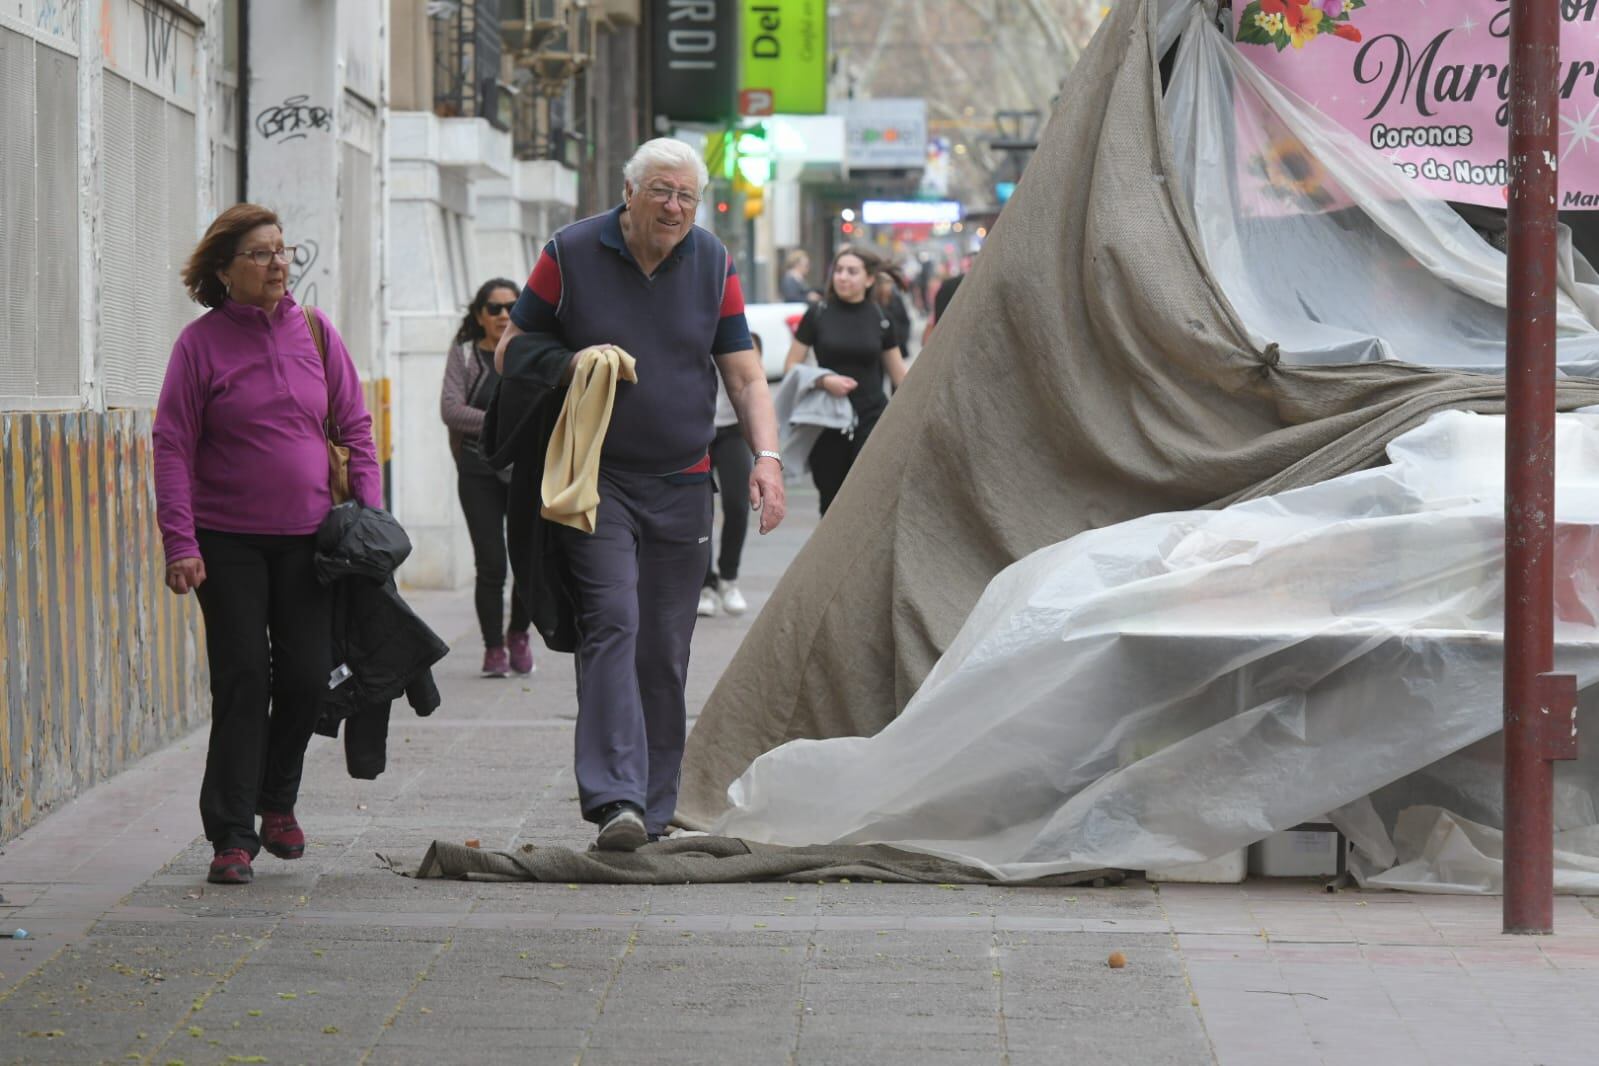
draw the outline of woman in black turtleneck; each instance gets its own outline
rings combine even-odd
[[[818,380],[818,386],[835,396],[848,397],[858,418],[852,436],[836,430],[824,430],[810,452],[809,462],[820,497],[820,508],[824,515],[888,402],[884,387],[884,373],[897,390],[907,373],[894,328],[869,294],[882,262],[872,253],[846,246],[835,255],[824,300],[810,307],[797,327],[785,364],[785,371],[804,361],[808,349],[815,349],[817,365],[831,372]]]

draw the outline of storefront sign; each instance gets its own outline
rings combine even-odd
[[[862,203],[861,221],[867,224],[880,225],[952,224],[960,221],[964,215],[961,203],[957,201],[897,201],[867,200]]]
[[[745,114],[820,114],[826,112],[827,24],[825,0],[742,0],[742,98],[746,107],[757,105],[763,110],[746,110]]]
[[[926,163],[927,143],[926,102],[921,98],[889,98],[842,101],[837,108],[845,121],[846,143],[846,165],[852,169],[922,169]]]
[[[721,123],[736,113],[738,46],[737,37],[738,0],[659,0],[652,6],[652,75],[651,84],[654,112],[675,121]]]
[[[1427,194],[1441,199],[1503,207],[1507,198],[1509,0],[1452,0],[1434,5],[1388,0],[1253,0],[1239,10],[1235,36],[1241,53],[1276,80],[1384,154]],[[1599,209],[1599,0],[1561,0],[1559,170],[1562,209]]]

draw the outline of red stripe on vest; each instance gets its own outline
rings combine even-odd
[[[562,282],[559,265],[547,251],[543,250],[529,278],[528,285],[539,298],[553,307],[559,305],[562,292]]]

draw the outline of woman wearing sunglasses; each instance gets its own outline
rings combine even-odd
[[[282,859],[299,859],[306,841],[294,813],[305,754],[333,666],[332,593],[317,580],[313,567],[315,533],[332,506],[327,438],[349,447],[349,486],[357,501],[372,509],[382,505],[381,479],[357,370],[337,331],[321,312],[300,307],[287,289],[295,248],[286,244],[278,215],[259,205],[239,203],[213,221],[181,272],[190,297],[210,310],[187,326],[175,342],[158,403],[153,430],[155,495],[166,558],[166,583],[175,594],[196,593],[204,616],[212,701],[212,724],[200,802],[204,830],[215,851],[207,880],[224,884],[249,883],[260,848]],[[313,315],[325,355],[313,334]]]
[[[482,671],[484,677],[502,678],[513,672],[526,675],[535,669],[529,635],[529,618],[518,589],[512,589],[509,629],[502,628],[508,563],[505,529],[509,471],[496,471],[484,460],[479,441],[486,411],[499,379],[494,367],[494,351],[510,320],[509,313],[520,293],[515,283],[500,277],[484,282],[466,311],[447,359],[441,399],[441,416],[449,430],[450,446],[457,465],[459,498],[465,515],[475,557],[475,606],[485,646]]]

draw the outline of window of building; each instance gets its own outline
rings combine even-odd
[[[372,106],[355,95],[346,93],[344,100],[347,139],[341,140],[339,183],[340,204],[339,253],[340,270],[338,326],[358,369],[367,377],[376,370],[379,294],[375,290],[374,264],[376,256],[375,231],[379,208],[376,192],[377,178],[373,148],[377,146],[378,113]]]
[[[241,92],[240,70],[242,21],[239,0],[224,0],[218,7],[217,47],[212,66],[215,96],[210,107],[212,146],[212,206],[217,213],[242,200],[243,194],[240,166],[240,143],[243,100]]]
[[[6,302],[0,323],[0,408],[77,407],[80,402],[82,379],[80,359],[80,241],[78,177],[76,17],[57,25],[42,19],[31,33],[0,25],[0,298]]]
[[[179,274],[199,235],[197,173],[199,162],[194,78],[197,27],[160,3],[127,0],[112,7],[112,33],[101,84],[100,184],[102,234],[99,353],[106,406],[154,406],[176,336],[201,310],[184,292]]]

